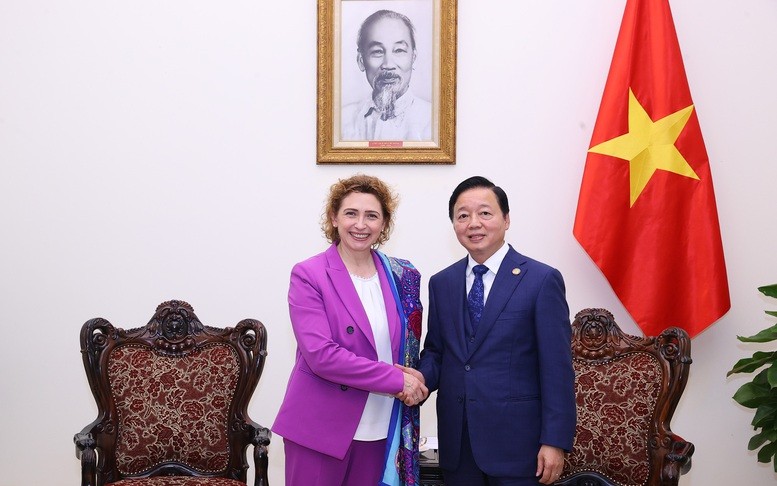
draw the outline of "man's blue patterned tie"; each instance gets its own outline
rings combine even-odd
[[[476,331],[484,309],[484,289],[483,276],[489,269],[484,265],[476,265],[473,269],[475,277],[472,287],[467,298],[469,312],[472,325],[474,330]]]

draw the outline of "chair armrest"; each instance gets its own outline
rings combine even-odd
[[[270,430],[255,423],[251,423],[251,442],[254,446],[254,455],[255,477],[254,486],[269,486],[268,473],[268,447],[270,443],[272,434]]]
[[[666,462],[664,466],[663,473],[664,478],[678,479],[680,475],[687,473],[692,467],[691,457],[695,450],[695,446],[691,443],[684,440],[678,436],[674,436],[674,441],[672,444],[672,450],[666,456]]]
[[[77,459],[81,460],[82,477],[81,486],[96,486],[96,443],[91,433],[76,433],[73,439],[76,447],[75,453]]]

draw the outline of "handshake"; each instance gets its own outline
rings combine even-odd
[[[418,370],[396,364],[394,365],[403,371],[404,377],[404,385],[403,390],[393,396],[402,401],[405,405],[412,406],[417,405],[423,401],[428,397],[429,391],[424,382],[425,382],[423,375]]]

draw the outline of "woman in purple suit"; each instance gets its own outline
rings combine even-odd
[[[420,274],[408,261],[388,257],[374,248],[387,241],[393,225],[396,197],[385,183],[375,177],[357,175],[332,184],[321,227],[331,245],[327,250],[295,265],[292,271],[288,297],[291,321],[297,344],[296,359],[282,404],[272,430],[284,438],[286,484],[290,486],[358,486],[418,484],[418,403],[429,394],[414,368],[418,360],[422,308],[419,300]]]

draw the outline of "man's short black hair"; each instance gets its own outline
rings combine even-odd
[[[497,198],[500,209],[506,217],[509,213],[509,205],[508,198],[504,190],[486,178],[481,176],[473,176],[461,182],[454,190],[449,200],[448,211],[450,220],[453,221],[454,206],[457,200],[462,193],[468,190],[476,188],[482,188],[491,189]]]

